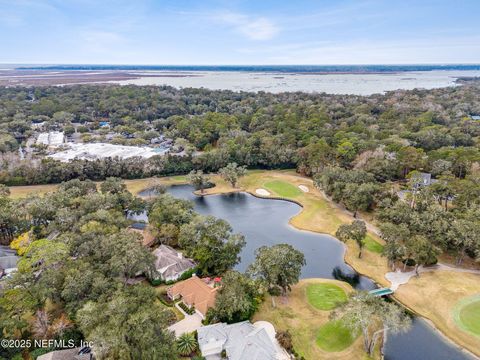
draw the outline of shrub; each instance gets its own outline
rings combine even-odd
[[[188,314],[191,315],[195,313],[195,308],[193,305],[190,309],[185,303],[182,302],[179,302],[179,307],[183,310]]]
[[[158,286],[162,284],[163,284],[163,280],[159,277],[154,279],[149,279],[150,284],[153,286]]]
[[[276,335],[276,338],[279,343],[283,348],[289,352],[292,352],[293,348],[292,338],[291,335],[288,330],[284,331],[278,331]]]
[[[197,267],[190,269],[186,271],[179,277],[179,281],[188,279],[188,278],[192,277],[193,274],[197,272]]]

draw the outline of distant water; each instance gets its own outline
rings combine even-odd
[[[139,77],[134,79],[111,81],[123,85],[167,85],[179,88],[205,88],[215,90],[250,91],[257,92],[261,91],[274,93],[287,92],[298,92],[363,95],[367,95],[400,89],[410,90],[416,88],[431,89],[457,85],[456,80],[460,77],[480,77],[480,64],[475,65],[332,65],[312,66],[302,65],[280,66],[150,66],[128,65],[80,65],[18,66],[16,70],[81,71],[94,71],[98,72],[107,71],[120,71]]]
[[[94,65],[90,64],[78,65],[58,65],[32,65],[16,66],[16,69],[35,70],[125,70],[130,71],[134,70],[147,71],[197,71],[262,72],[299,73],[381,73],[404,72],[428,71],[439,70],[458,70],[462,71],[469,70],[480,70],[480,64],[426,64],[396,65],[294,65],[180,65]]]
[[[297,73],[251,72],[237,71],[142,71],[140,78],[112,82],[124,85],[167,85],[179,88],[205,88],[215,90],[250,91],[257,92],[261,91],[274,93],[287,92],[298,92],[340,94],[367,95],[400,89],[409,90],[417,88],[430,89],[457,85],[456,80],[460,77],[480,77],[480,70],[434,70],[430,71],[369,73],[313,73],[309,72]]]

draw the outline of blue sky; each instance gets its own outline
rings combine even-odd
[[[480,63],[480,0],[258,0],[254,1],[216,0],[0,0],[0,63],[127,64],[348,64],[461,63]]]

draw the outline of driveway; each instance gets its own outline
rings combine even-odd
[[[196,313],[195,313],[191,315],[185,315],[185,318],[174,324],[169,327],[168,329],[174,332],[176,337],[178,337],[185,333],[192,332],[196,330],[202,326],[202,319],[200,315]]]

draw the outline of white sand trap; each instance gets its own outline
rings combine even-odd
[[[264,196],[270,196],[270,192],[267,191],[267,190],[260,188],[258,189],[256,189],[255,192],[257,195]]]
[[[306,193],[310,192],[309,191],[309,188],[307,186],[303,185],[298,185],[298,188],[302,191]]]

